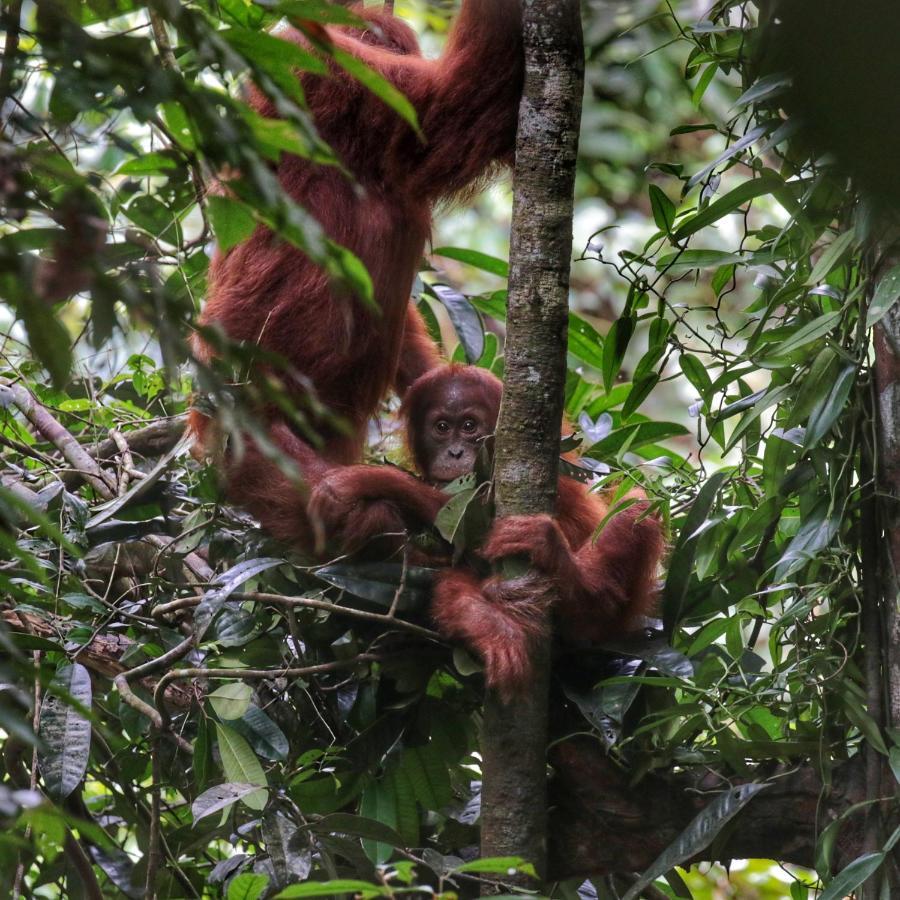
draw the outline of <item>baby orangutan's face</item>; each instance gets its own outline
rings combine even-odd
[[[497,414],[483,402],[478,392],[473,392],[469,385],[452,380],[438,386],[431,404],[425,413],[421,428],[420,446],[425,456],[424,474],[430,482],[447,483],[473,471],[478,451],[483,440],[494,432]]]

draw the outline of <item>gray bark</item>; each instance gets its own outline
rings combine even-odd
[[[519,116],[514,185],[504,395],[497,431],[494,479],[499,516],[553,512],[557,490],[560,426],[564,399],[574,179],[583,85],[584,53],[578,0],[524,0],[525,85]],[[534,649],[535,678],[527,697],[507,705],[490,690],[485,701],[482,743],[484,785],[482,813],[482,856],[522,856],[544,872],[546,855],[546,764],[549,643]]]

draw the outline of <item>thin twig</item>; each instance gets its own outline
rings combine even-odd
[[[442,641],[441,635],[434,631],[388,614],[381,614],[339,605],[328,601],[302,597],[292,597],[262,592],[236,592],[230,596],[235,599],[266,603],[275,606],[311,608],[372,622],[412,633],[429,640]],[[158,605],[151,610],[151,616],[159,618],[182,609],[194,607],[201,603],[201,598],[193,597],[185,597]]]

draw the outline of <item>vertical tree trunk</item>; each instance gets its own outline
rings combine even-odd
[[[876,485],[882,498],[880,519],[885,531],[885,545],[880,564],[882,633],[884,651],[883,676],[886,683],[886,708],[883,718],[895,734],[900,727],[900,301],[897,301],[874,330],[876,406],[879,466],[876,475]],[[894,854],[887,862],[884,878],[890,896],[900,892],[900,864]],[[897,796],[897,784],[886,770],[881,784]],[[893,811],[887,810],[887,834],[898,824],[896,805]]]
[[[554,512],[557,489],[560,427],[564,399],[574,180],[583,86],[584,51],[578,0],[524,0],[525,88],[520,108],[515,167],[504,394],[497,431],[494,476],[498,516]],[[550,641],[534,651],[535,679],[526,698],[507,705],[491,691],[486,696],[482,740],[483,769],[482,856],[520,856],[533,863],[542,875],[546,856],[546,778],[547,700]]]

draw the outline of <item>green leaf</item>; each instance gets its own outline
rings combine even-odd
[[[766,356],[767,359],[779,359],[787,356],[802,347],[823,337],[835,327],[842,315],[842,311],[838,310],[819,316],[799,329],[783,342],[772,345]]]
[[[900,263],[889,270],[879,281],[867,311],[866,327],[871,328],[875,325],[887,314],[900,298]]]
[[[772,193],[785,185],[782,178],[773,173],[767,173],[759,177],[743,183],[690,218],[683,221],[674,234],[675,239],[680,241],[736,210],[747,202],[760,196]]]
[[[727,472],[719,471],[709,477],[697,495],[681,528],[679,536],[670,557],[669,570],[664,588],[661,606],[666,627],[671,631],[681,619],[684,609],[697,550],[697,532],[708,518],[719,491],[727,476]]]
[[[467,363],[471,364],[477,361],[484,353],[485,334],[480,315],[465,295],[445,285],[435,284],[429,289],[445,308],[464,351]]]
[[[822,282],[836,266],[844,254],[851,246],[856,236],[852,229],[841,234],[824,250],[806,282],[807,285],[814,285]]]
[[[198,641],[202,638],[212,620],[230,595],[245,582],[267,570],[283,564],[285,560],[278,558],[265,557],[243,561],[215,578],[212,588],[205,593],[194,614],[194,628]]]
[[[149,152],[139,157],[124,162],[114,173],[120,175],[143,176],[151,176],[164,175],[178,169],[181,165],[177,157],[170,151]]]
[[[855,381],[857,369],[855,363],[847,363],[840,372],[835,380],[826,384],[827,390],[824,395],[811,411],[803,442],[803,449],[808,450],[816,446],[826,436],[844,408]]]
[[[313,575],[318,578],[355,596],[388,607],[392,605],[401,582],[404,567],[398,563],[339,564],[314,569]],[[406,571],[406,588],[400,595],[396,610],[405,611],[424,607],[430,600],[434,570],[420,567],[409,567]]]
[[[224,684],[209,694],[208,698],[216,713],[222,720],[240,719],[248,710],[253,692],[251,687],[247,683],[237,681]]]
[[[363,881],[345,879],[322,882],[306,882],[302,884],[292,885],[275,895],[275,900],[289,900],[293,898],[326,897],[344,894],[359,895],[365,900],[382,896],[393,896],[394,891]]]
[[[333,813],[305,827],[317,834],[346,834],[377,842],[381,842],[397,848],[405,847],[405,842],[395,829],[380,821],[363,816],[346,813]]]
[[[194,822],[230,806],[240,799],[250,796],[268,793],[260,790],[257,785],[244,783],[226,783],[211,787],[198,796],[192,804],[191,809]]]
[[[268,886],[269,880],[267,876],[250,872],[243,872],[232,878],[228,885],[226,900],[259,900]]]
[[[90,674],[84,666],[78,663],[63,666],[58,670],[42,703],[39,720],[39,734],[44,746],[39,752],[39,766],[46,791],[53,799],[64,800],[78,787],[87,770],[91,741],[91,725],[89,720],[73,706],[73,700],[89,711],[92,703],[92,690]]]
[[[360,814],[367,818],[387,825],[392,831],[396,829],[397,820],[396,807],[396,798],[392,779],[384,778],[370,784],[363,792],[360,802]],[[382,865],[392,856],[395,846],[392,841],[372,840],[365,838],[363,842],[363,850],[374,865]]]
[[[603,364],[603,357],[604,339],[590,323],[576,313],[570,313],[568,323],[568,353],[600,372]]]
[[[269,716],[256,706],[251,703],[249,707],[240,718],[232,720],[230,725],[249,741],[255,752],[267,759],[277,761],[286,761],[290,749],[288,740],[284,733]]]
[[[697,391],[703,401],[708,404],[712,394],[712,383],[706,368],[697,357],[687,353],[681,353],[679,359],[680,367],[690,383]]]
[[[705,68],[692,92],[691,100],[694,107],[699,108],[703,97],[706,91],[718,70],[718,63],[714,62],[708,64]]]
[[[432,251],[432,255],[440,256],[462,262],[473,267],[507,279],[509,272],[509,266],[506,261],[479,251],[465,248],[449,247],[440,247]]]
[[[536,872],[532,864],[519,857],[495,857],[479,859],[453,867],[453,872],[504,875],[513,875],[517,873],[526,874],[533,878],[537,877]]]
[[[704,808],[629,889],[622,900],[636,900],[647,886],[673,868],[691,858],[709,846],[725,825],[755,796],[770,785],[751,783],[727,790]]]
[[[243,203],[228,197],[212,195],[208,197],[207,203],[209,216],[216,238],[218,249],[223,253],[242,242],[251,236],[256,226],[256,222],[252,210]]]
[[[217,740],[223,768],[227,780],[233,784],[250,784],[265,788],[267,784],[266,776],[258,759],[245,739],[234,730],[216,722]],[[263,810],[268,800],[268,790],[262,789],[252,793],[243,794],[240,799],[253,810]]]
[[[649,187],[649,193],[654,220],[658,228],[666,233],[670,233],[675,219],[676,211],[675,206],[665,193],[656,185],[652,184]]]
[[[841,871],[835,878],[831,880],[823,893],[819,896],[818,900],[842,900],[867,880],[870,876],[874,874],[883,863],[885,856],[883,852],[865,854],[857,858]]]
[[[72,362],[71,340],[68,332],[60,317],[55,314],[53,306],[45,302],[30,290],[25,290],[17,297],[16,310],[27,332],[29,345],[36,358],[48,370],[54,387],[61,388],[68,378]]]
[[[610,390],[619,371],[626,351],[635,327],[635,321],[633,316],[629,314],[616,320],[610,328],[605,338],[603,346],[602,371],[604,385],[606,392]]]

